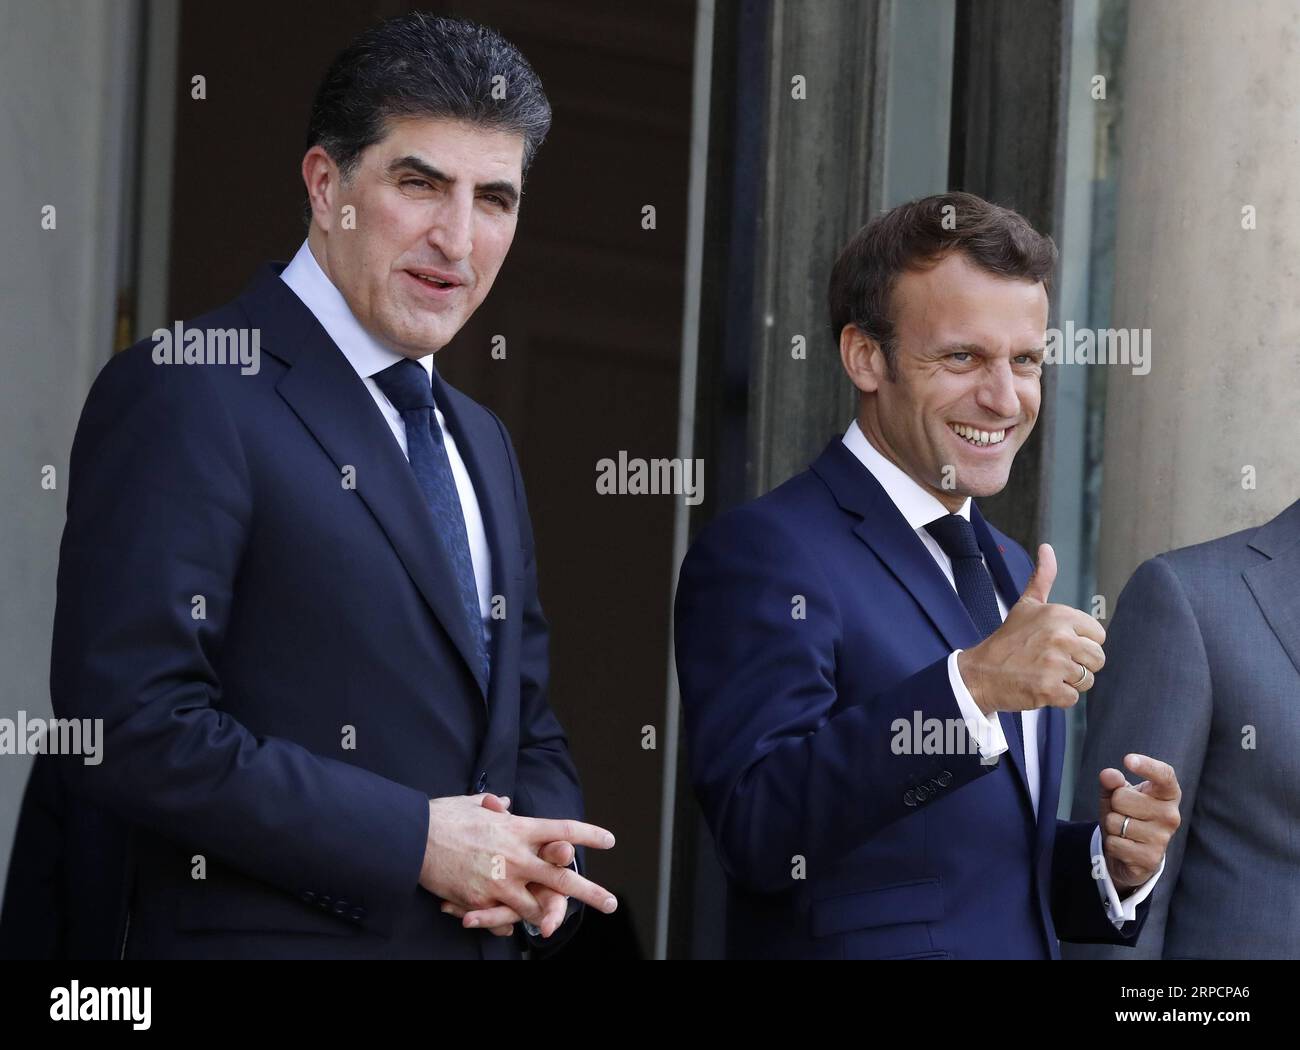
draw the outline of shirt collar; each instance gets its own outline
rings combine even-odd
[[[368,378],[403,359],[403,355],[385,346],[367,331],[354,316],[342,294],[320,267],[306,239],[280,277],[309,309],[361,378]],[[433,354],[417,359],[432,377]]]
[[[844,435],[843,443],[862,463],[876,479],[913,530],[918,530],[937,519],[952,513],[931,493],[900,468],[889,460],[869,442],[855,418]],[[971,500],[968,496],[955,513],[969,521]]]

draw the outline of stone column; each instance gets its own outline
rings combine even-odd
[[[1130,5],[1126,55],[1113,325],[1151,331],[1150,371],[1145,376],[1121,365],[1108,365],[1099,580],[1110,607],[1139,562],[1157,553],[1262,523],[1300,496],[1300,192],[1300,7],[1290,0],[1225,5],[1215,0],[1146,0]]]
[[[131,115],[135,105],[139,9],[137,4],[83,4],[70,0],[51,0],[45,4],[0,3],[0,244],[0,349],[5,367],[0,389],[0,477],[5,481],[0,565],[0,667],[4,684],[0,718],[49,718],[50,647],[59,543],[65,519],[69,454],[75,428],[89,385],[112,353],[123,276],[119,271],[123,240],[130,237],[128,209],[121,207],[132,153]],[[8,870],[9,854],[31,758],[24,755],[0,755],[0,886]]]
[[[883,184],[883,101],[887,70],[883,53],[889,7],[881,4],[845,4],[830,0],[772,0],[765,74],[768,91],[763,144],[762,203],[754,218],[758,231],[751,346],[749,495],[760,495],[806,467],[855,414],[857,397],[839,362],[837,333],[830,332],[826,292],[834,259],[849,237],[879,209]]]

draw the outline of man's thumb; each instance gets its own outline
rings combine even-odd
[[[1036,603],[1047,603],[1057,574],[1057,564],[1054,551],[1050,544],[1039,545],[1037,565],[1027,584],[1022,597]]]

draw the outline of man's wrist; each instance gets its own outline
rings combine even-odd
[[[972,650],[966,649],[959,652],[957,656],[957,668],[963,682],[969,694],[981,713],[987,717],[993,717],[995,713],[984,701],[981,696],[979,676],[975,666],[975,659],[972,655]]]

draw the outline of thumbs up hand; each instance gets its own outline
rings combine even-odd
[[[1020,599],[1013,605],[1001,627],[975,646],[958,654],[958,671],[976,703],[986,715],[998,710],[1017,711],[1052,706],[1070,708],[1093,683],[1095,674],[1104,664],[1105,630],[1095,618],[1071,607],[1050,603],[1049,596],[1057,574],[1055,553],[1049,544],[1039,546],[1037,565]]]

